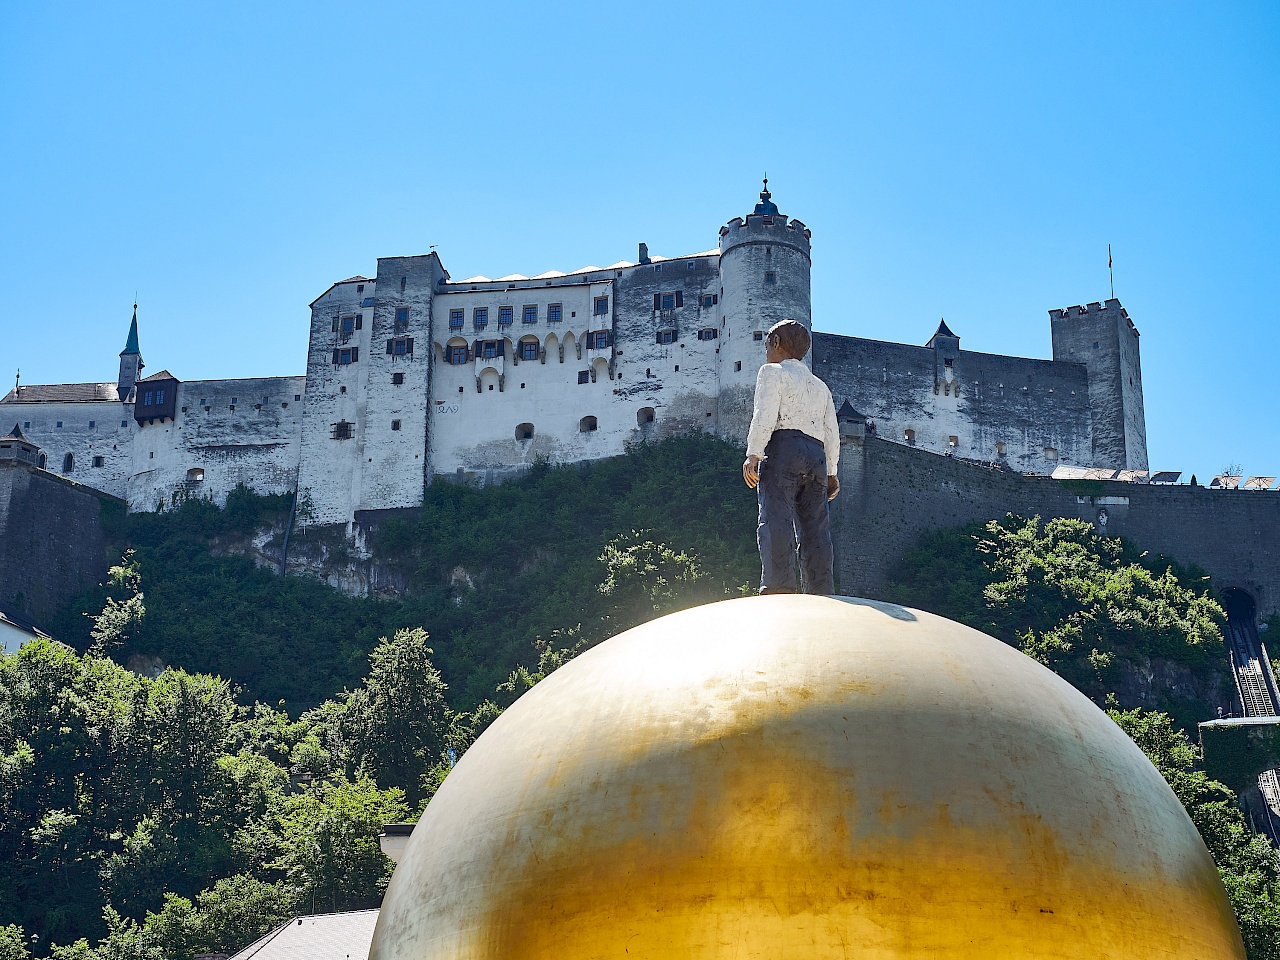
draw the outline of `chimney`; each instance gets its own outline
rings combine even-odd
[[[638,262],[641,264],[648,264],[651,262],[649,256],[647,244],[643,242],[639,243],[638,258]]]

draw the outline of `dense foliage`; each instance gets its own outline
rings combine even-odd
[[[1127,706],[1138,705],[1129,680],[1147,673],[1153,659],[1166,662],[1202,679],[1199,694],[1173,689],[1152,690],[1160,706],[1186,725],[1213,717],[1215,704],[1207,695],[1216,687],[1225,696],[1228,667],[1224,645],[1225,613],[1208,592],[1208,578],[1161,558],[1152,558],[1119,539],[1100,536],[1088,522],[1071,519],[1009,518],[931,533],[905,555],[893,577],[891,598],[955,619],[1002,639],[1047,665],[1102,704],[1112,692]]]
[[[285,523],[289,499],[234,492],[223,511],[204,501],[189,500],[161,513],[130,514],[116,521],[117,550],[131,549],[147,614],[118,632],[112,655],[122,663],[135,654],[228,678],[250,698],[273,704],[283,700],[294,715],[358,683],[376,641],[404,627],[430,627],[437,665],[459,705],[476,706],[525,659],[538,637],[606,615],[612,602],[598,591],[597,559],[617,533],[643,530],[645,539],[698,555],[703,571],[728,591],[757,578],[754,494],[736,479],[741,456],[736,446],[697,434],[638,447],[626,456],[584,465],[539,466],[512,482],[486,488],[440,483],[432,485],[421,508],[382,525],[371,545],[376,560],[408,578],[412,595],[400,600],[352,599],[307,576],[282,578],[227,550],[228,543],[246,540],[256,528]],[[123,606],[130,596],[126,585],[111,583],[82,597],[53,627],[55,635],[83,651],[95,644],[87,614],[97,615],[109,598]],[[329,531],[302,528],[293,533],[294,545],[321,542],[340,553],[346,546]]]

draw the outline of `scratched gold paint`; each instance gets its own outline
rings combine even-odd
[[[1078,960],[1210,960],[1245,957],[1235,920],[1209,855],[1175,796],[1139,750],[1102,712],[1056,675],[998,641],[945,619],[881,603],[778,595],[721,602],[661,618],[590,650],[532,689],[492,725],[452,771],[415,830],[390,885],[374,937],[371,960],[689,960],[1063,958]]]

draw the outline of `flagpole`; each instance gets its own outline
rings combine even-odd
[[[1110,277],[1111,295],[1111,299],[1115,299],[1114,286],[1114,278],[1112,254],[1110,244],[1108,244],[1108,265]]]

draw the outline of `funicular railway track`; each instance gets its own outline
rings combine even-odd
[[[1226,604],[1228,615],[1227,645],[1241,706],[1246,717],[1280,717],[1280,692],[1268,653],[1257,629],[1255,608],[1252,599],[1238,591],[1229,591]],[[1271,814],[1271,833],[1277,833],[1276,825],[1280,823],[1280,773],[1274,769],[1263,772],[1259,777],[1259,789]]]

